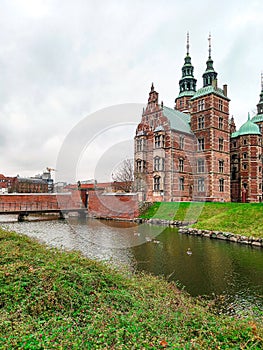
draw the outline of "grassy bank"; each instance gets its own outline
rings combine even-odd
[[[250,319],[235,318],[224,315],[217,315],[211,312],[212,303],[204,305],[179,291],[175,285],[147,275],[134,276],[127,272],[117,272],[100,263],[86,259],[77,253],[69,253],[47,248],[24,236],[0,231],[0,253],[1,257],[0,284],[1,295],[0,304],[0,349],[160,349],[164,348],[183,349],[261,349],[263,345],[262,335],[263,331],[262,325]]]
[[[203,229],[230,232],[248,236],[263,237],[263,203],[257,203],[253,204],[248,203],[244,204],[240,203],[208,203],[170,202],[162,203],[158,202],[153,204],[148,211],[144,213],[143,218],[156,218],[168,220],[183,220],[188,221],[197,220],[198,222],[192,227]]]

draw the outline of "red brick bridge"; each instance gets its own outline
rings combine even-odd
[[[73,192],[63,193],[27,193],[25,194],[19,193],[6,194],[0,195],[0,214],[18,214],[18,220],[21,221],[30,214],[37,213],[59,213],[61,217],[70,212],[76,212],[83,215],[87,213],[87,208],[83,204],[79,195],[78,190]]]

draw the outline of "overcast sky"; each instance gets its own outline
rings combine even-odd
[[[97,0],[0,0],[0,125],[1,173],[12,176],[16,175],[29,176],[42,172],[46,167],[56,167],[58,154],[67,137],[76,126],[81,125],[81,121],[100,109],[119,104],[132,103],[146,104],[152,81],[166,106],[173,107],[179,90],[178,85],[186,51],[186,32],[190,32],[190,52],[199,89],[202,85],[202,75],[205,69],[208,55],[208,34],[212,34],[212,55],[219,85],[228,84],[228,94],[231,100],[230,111],[239,126],[246,121],[248,112],[255,111],[261,89],[260,76],[263,66],[263,25],[262,20],[263,0],[179,1],[135,0],[131,1]],[[106,163],[106,155],[111,149],[120,159],[132,153],[132,141],[135,125],[140,119],[140,113],[135,113],[133,128],[129,123],[128,132],[114,130],[103,137],[98,137],[78,159],[81,170],[76,171],[76,180],[95,177],[92,167],[103,158]],[[95,117],[90,123],[97,123]]]

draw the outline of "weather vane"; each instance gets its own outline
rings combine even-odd
[[[186,45],[187,51],[187,55],[189,55],[189,32],[187,32],[187,47]]]
[[[209,40],[209,58],[211,58],[211,33],[209,33],[208,42]]]

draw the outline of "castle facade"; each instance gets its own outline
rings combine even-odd
[[[203,86],[197,90],[196,85],[197,81],[194,76],[194,70],[189,53],[189,35],[187,41],[187,51],[182,70],[182,77],[179,82],[179,94],[175,101],[174,109],[164,106],[163,102],[159,102],[159,96],[152,83],[147,105],[143,111],[141,121],[137,127],[134,144],[135,180],[136,187],[141,201],[183,201],[262,202],[262,154],[263,110],[263,77],[261,76],[261,88],[260,100],[257,106],[257,113],[252,119],[248,115],[248,119],[237,131],[234,119],[229,117],[229,99],[226,84],[221,89],[217,83],[217,73],[214,68],[211,56],[211,38],[209,38],[209,53],[203,78]]]

